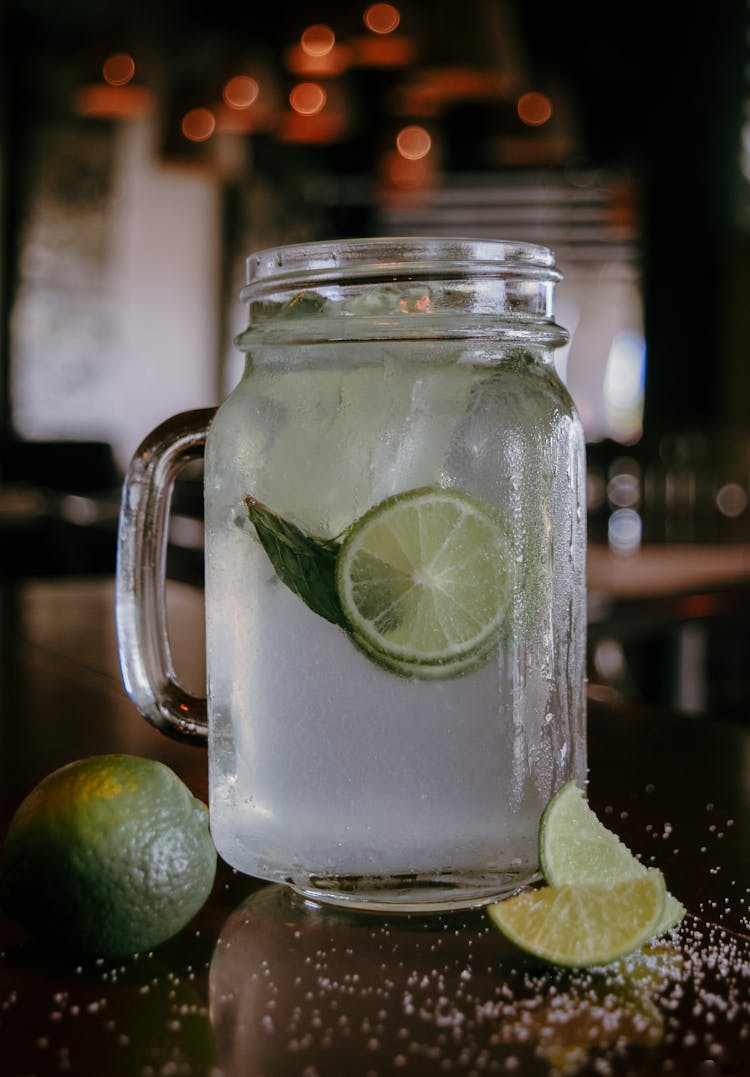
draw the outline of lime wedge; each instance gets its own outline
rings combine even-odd
[[[574,968],[608,964],[637,950],[653,935],[662,915],[666,891],[662,874],[653,868],[640,877],[609,886],[596,884],[551,886],[526,891],[487,907],[488,914],[500,931],[519,948],[541,959],[555,964]]]
[[[400,672],[417,676],[452,676],[470,667],[475,656],[489,657],[510,603],[512,590],[510,546],[502,522],[491,508],[460,490],[428,486],[395,495],[377,504],[351,526],[338,555],[336,582],[340,601],[356,642],[372,658]]]
[[[540,866],[545,879],[551,886],[600,884],[607,886],[642,877],[647,874],[647,869],[614,834],[603,825],[589,806],[583,794],[574,781],[569,781],[556,792],[549,802],[542,816],[539,835]],[[671,894],[667,893],[663,913],[654,933],[659,934],[677,925],[687,910]]]

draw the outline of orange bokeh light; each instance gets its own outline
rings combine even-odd
[[[135,63],[132,56],[126,53],[111,54],[105,61],[102,70],[103,78],[110,86],[123,86],[130,82],[135,73]]]
[[[552,116],[552,104],[547,96],[538,92],[527,92],[518,99],[517,106],[517,113],[522,122],[530,126],[540,126],[547,122]]]
[[[335,35],[331,28],[323,24],[315,24],[306,28],[302,34],[300,40],[301,49],[309,56],[318,58],[327,55],[333,49],[335,42]]]
[[[303,49],[302,44],[294,44],[285,51],[284,58],[285,66],[295,75],[302,77],[334,77],[340,75],[352,64],[352,51],[349,46],[336,43],[331,50],[323,55],[313,55]]]
[[[411,125],[400,129],[396,139],[396,146],[400,155],[408,160],[418,160],[426,157],[430,151],[432,143],[431,137],[425,128],[417,125]]]
[[[396,192],[416,193],[427,188],[433,179],[434,171],[430,166],[430,158],[415,160],[406,159],[396,151],[392,150],[386,154],[383,162],[382,175],[386,188]]]
[[[326,92],[319,84],[312,82],[302,82],[293,87],[289,96],[289,101],[293,110],[301,115],[308,116],[316,115],[324,108],[326,101]]]
[[[386,3],[376,3],[369,6],[366,10],[363,17],[365,24],[370,31],[377,34],[387,34],[396,29],[400,21],[400,13],[393,5]]]
[[[223,90],[223,99],[230,108],[237,109],[245,109],[251,107],[258,97],[259,93],[259,86],[256,80],[250,76],[238,75],[228,80],[225,84]]]
[[[207,140],[213,135],[216,125],[216,121],[212,112],[206,108],[194,108],[184,115],[181,126],[183,135],[190,141],[197,142],[203,142]]]
[[[249,107],[239,108],[228,105],[224,102],[218,103],[214,110],[216,122],[216,132],[230,132],[238,134],[249,134],[254,132],[269,131],[276,126],[278,118],[277,110],[269,99],[260,98]]]
[[[81,116],[111,119],[128,119],[149,114],[154,108],[154,95],[148,88],[136,85],[114,86],[102,83],[81,87],[74,95],[72,104],[75,112]]]
[[[415,39],[402,34],[382,35],[362,34],[350,39],[355,61],[358,65],[365,67],[388,68],[405,67],[414,62],[418,52]]]
[[[342,113],[324,111],[314,115],[303,115],[293,110],[285,113],[278,128],[278,137],[285,142],[326,144],[337,141],[343,137],[346,131],[346,119]]]

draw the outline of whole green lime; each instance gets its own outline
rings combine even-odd
[[[121,754],[98,755],[71,763],[45,777],[20,804],[9,828],[0,865],[0,904],[10,917],[20,920],[33,934],[66,949],[103,957],[125,955],[151,949],[179,932],[201,908],[213,887],[217,855],[208,829],[208,811],[169,767],[151,759]]]

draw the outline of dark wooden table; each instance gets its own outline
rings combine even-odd
[[[750,1074],[750,733],[740,728],[673,715],[590,703],[590,800],[599,814],[637,853],[664,870],[670,888],[691,912],[678,933],[617,968],[575,974],[544,968],[520,956],[492,930],[482,912],[441,917],[384,919],[313,910],[278,887],[262,885],[221,865],[211,898],[192,925],[153,953],[116,961],[74,960],[53,955],[34,942],[21,927],[0,916],[0,1075],[12,1077],[65,1073],[90,1077],[292,1077],[380,1077],[384,1075],[497,1074],[670,1074],[704,1076]],[[207,765],[203,751],[167,741],[138,717],[120,685],[112,618],[112,580],[25,581],[0,591],[0,836],[22,797],[50,770],[76,758],[105,751],[123,751],[157,757],[174,768],[199,796],[206,797]],[[170,590],[176,663],[193,688],[200,688],[202,641],[200,593],[174,585]]]

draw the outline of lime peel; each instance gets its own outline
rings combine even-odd
[[[563,785],[551,798],[541,818],[539,834],[539,853],[541,869],[546,882],[551,885],[614,884],[644,876],[648,870],[617,836],[602,824],[590,807],[581,789],[571,780]],[[660,934],[676,926],[686,914],[684,906],[667,892],[662,917],[654,934]]]
[[[208,826],[208,810],[168,766],[149,758],[115,753],[79,759],[49,774],[27,796],[14,814],[4,843],[0,865],[0,905],[9,916],[22,922],[32,933],[63,949],[107,958],[150,950],[179,932],[203,906],[214,884],[217,856]]]

